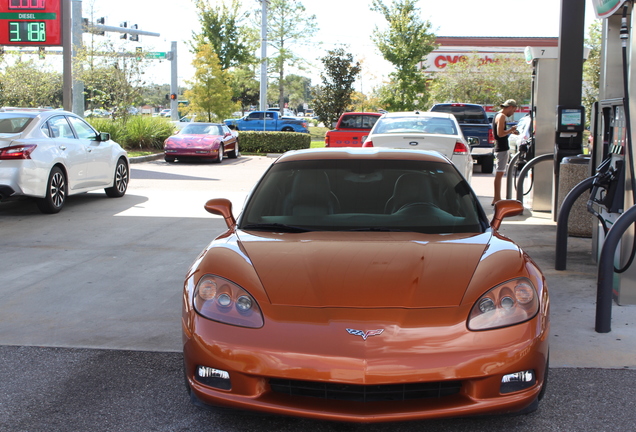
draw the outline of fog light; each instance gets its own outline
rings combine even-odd
[[[220,389],[227,390],[231,389],[231,384],[229,372],[204,366],[197,366],[195,373],[195,379],[202,384]]]
[[[500,389],[500,394],[509,393],[518,391],[526,389],[531,387],[535,385],[536,381],[534,370],[526,370],[528,371],[523,371],[505,375],[502,377]]]

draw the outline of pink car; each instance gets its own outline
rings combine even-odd
[[[176,134],[166,139],[164,143],[164,158],[166,162],[173,162],[177,159],[181,160],[188,159],[207,159],[217,163],[221,163],[224,157],[235,158],[239,156],[238,135],[234,134],[225,124],[194,122],[187,125]]]

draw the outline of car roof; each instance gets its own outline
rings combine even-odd
[[[441,162],[447,164],[451,163],[447,159],[437,152],[432,151],[375,147],[370,148],[358,147],[344,147],[342,148],[319,148],[290,151],[283,154],[275,163],[304,160],[322,160],[351,159],[384,160],[412,160]]]
[[[384,118],[393,118],[416,117],[425,117],[432,118],[430,117],[439,118],[450,118],[455,116],[449,113],[438,112],[422,111],[410,111],[408,112],[393,112],[387,113],[382,116]]]

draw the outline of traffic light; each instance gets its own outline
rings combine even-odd
[[[97,19],[96,23],[100,25],[105,25],[105,17],[101,17]],[[105,35],[105,31],[103,30],[98,30],[94,32],[97,35]]]
[[[125,21],[125,22],[120,23],[120,27],[128,28],[128,22]],[[126,33],[124,33],[120,35],[120,39],[126,39],[128,38],[128,34]]]
[[[166,94],[165,97],[166,100],[170,100],[170,94]]]
[[[172,93],[171,95],[170,93],[170,99],[172,100],[176,100],[177,98],[177,94]]]
[[[39,47],[39,58],[41,59],[45,59],[45,47],[41,47],[43,46]]]
[[[129,40],[132,41],[139,41],[139,35],[137,34],[130,34],[130,36]],[[136,24],[135,24],[131,26],[131,29],[138,29],[138,25]]]

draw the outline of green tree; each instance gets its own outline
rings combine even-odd
[[[185,98],[189,100],[189,104],[187,108],[187,113],[196,114],[202,117],[209,122],[229,117],[231,113],[235,111],[238,106],[238,104],[232,102],[232,89],[227,83],[229,78],[227,72],[222,69],[218,58],[211,45],[207,44],[201,44],[197,49],[196,56],[193,62],[195,69],[193,81],[186,81],[192,87],[184,93]]]
[[[531,68],[522,57],[495,57],[493,62],[484,63],[479,56],[465,56],[462,61],[448,65],[443,72],[436,75],[431,85],[430,94],[431,103],[458,102],[485,104],[498,104],[507,99],[514,99],[521,103],[528,103],[531,95]]]
[[[256,60],[253,54],[257,46],[258,36],[256,30],[244,24],[248,16],[248,12],[241,12],[241,0],[230,0],[229,5],[223,0],[216,6],[212,6],[207,0],[196,0],[195,2],[201,27],[201,34],[193,33],[193,40],[192,45],[195,51],[201,46],[208,44],[212,46],[213,51],[217,54],[221,68],[225,70],[234,67],[254,64]]]
[[[315,15],[307,16],[305,7],[297,0],[271,0],[268,15],[268,42],[277,52],[272,58],[273,69],[277,75],[279,96],[278,97],[279,105],[283,110],[285,99],[285,69],[287,65],[298,66],[302,63],[302,59],[293,52],[292,48],[305,44],[314,36],[318,29]]]
[[[111,110],[114,118],[122,118],[125,122],[129,115],[129,108],[140,104],[142,100],[142,89],[146,84],[144,80],[144,72],[148,62],[136,56],[122,56],[117,47],[110,41],[98,43],[92,43],[78,51],[74,66],[74,77],[84,83],[85,105],[87,109],[101,108]]]
[[[230,77],[229,82],[233,92],[232,101],[240,104],[240,108],[242,112],[249,110],[251,106],[258,105],[260,94],[260,83],[254,78],[255,74],[249,65],[247,66],[238,67],[228,72]]]
[[[320,59],[324,66],[325,74],[321,73],[321,78],[322,84],[315,87],[313,91],[313,104],[314,112],[321,122],[327,126],[338,120],[341,115],[352,103],[352,97],[354,90],[353,85],[361,70],[360,63],[353,61],[353,54],[345,52],[342,48],[332,50],[328,51],[328,55]]]
[[[12,65],[5,68],[4,73],[0,74],[0,87],[2,88],[1,99],[2,105],[24,107],[39,107],[43,106],[62,107],[62,74],[51,71],[46,67],[41,67],[33,60],[24,61],[18,60]]]
[[[425,56],[435,49],[435,36],[431,31],[431,22],[420,19],[420,12],[416,5],[418,0],[394,0],[391,6],[386,6],[382,0],[373,0],[371,10],[382,13],[388,24],[388,29],[382,31],[376,26],[372,39],[385,59],[394,65],[395,71],[389,75],[390,79],[386,89],[382,92],[383,103],[388,110],[396,111],[403,110],[413,110],[426,103],[427,99],[427,77],[419,65]]]
[[[589,125],[593,103],[598,101],[599,93],[599,87],[601,66],[600,57],[601,53],[602,37],[601,21],[597,20],[592,23],[588,29],[588,36],[586,39],[585,46],[590,49],[588,57],[583,66],[583,90],[582,103],[586,109],[587,119]]]
[[[171,101],[165,97],[170,94],[170,84],[152,84],[144,86],[141,90],[141,96],[142,100],[141,103],[157,107],[169,106]]]

